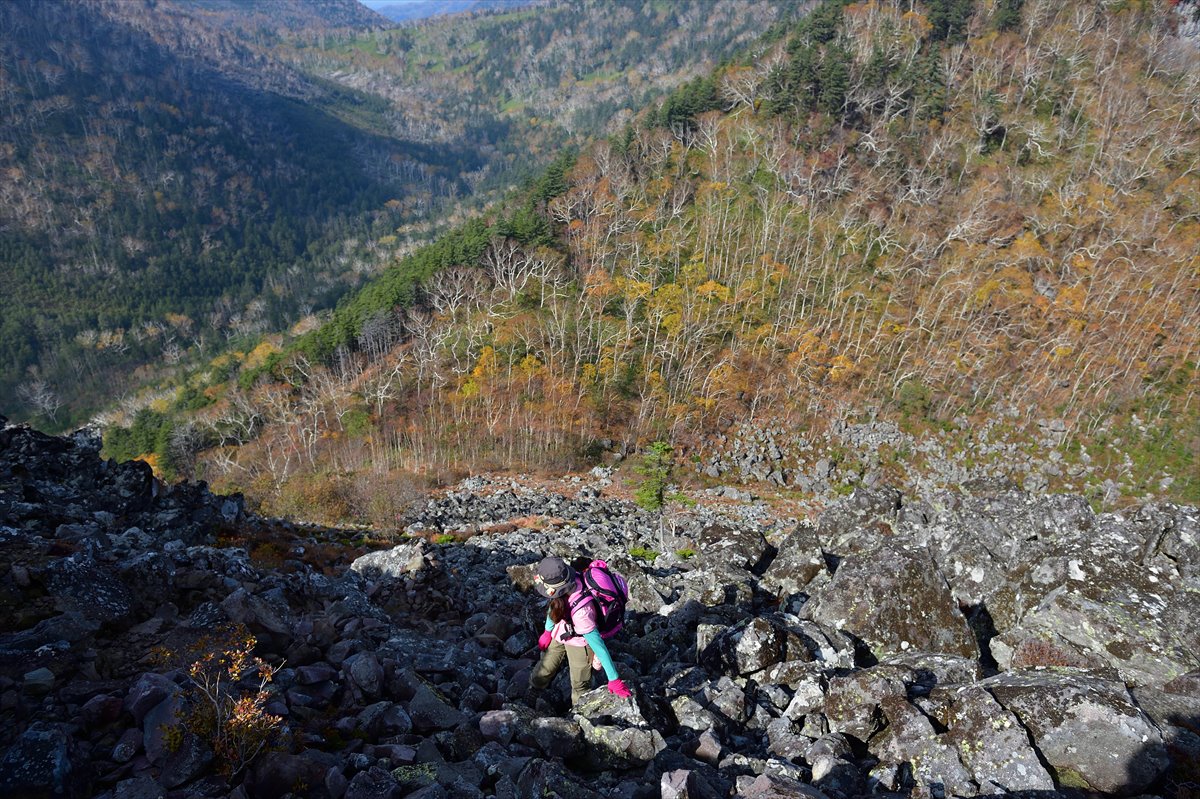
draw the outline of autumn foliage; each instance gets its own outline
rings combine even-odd
[[[540,194],[523,210],[544,220],[535,238],[495,225],[480,256],[444,267],[422,284],[420,305],[356,323],[356,338],[320,364],[294,352],[250,390],[213,409],[213,418],[237,406],[263,420],[238,450],[226,450],[223,469],[279,472],[330,464],[377,471],[571,465],[599,441],[694,443],[741,420],[763,417],[811,423],[845,406],[934,421],[1014,407],[1022,418],[1065,416],[1085,435],[1132,408],[1166,419],[1195,418],[1200,317],[1200,74],[1195,47],[1175,35],[1183,18],[1166,6],[1080,3],[971,4],[828,3],[749,62],[714,72],[702,104],[676,98],[668,121],[657,110],[626,132],[584,150],[556,190]],[[371,424],[347,424],[356,408]]]

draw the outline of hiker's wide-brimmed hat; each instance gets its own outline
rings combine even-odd
[[[534,583],[536,590],[542,595],[548,598],[552,598],[568,593],[574,587],[576,577],[574,569],[562,558],[554,556],[549,556],[540,561],[537,567]]]

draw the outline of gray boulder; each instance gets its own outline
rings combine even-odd
[[[461,711],[451,705],[437,692],[427,684],[421,684],[408,704],[407,710],[412,722],[414,730],[419,733],[426,733],[442,730],[449,730],[459,725],[465,719]]]
[[[904,698],[907,694],[906,686],[901,674],[892,669],[874,667],[831,678],[825,697],[823,709],[831,731],[844,733],[866,743],[885,723],[881,708],[886,698]]]
[[[878,657],[914,650],[977,658],[979,654],[977,642],[965,618],[960,612],[944,578],[934,562],[925,555],[886,545],[870,554],[850,557],[840,565],[832,581],[817,594],[811,616],[815,620],[848,632],[864,641]]]
[[[0,761],[0,795],[16,797],[30,796],[79,797],[86,795],[88,775],[86,765],[79,757],[73,741],[62,729],[37,721],[22,733]]]
[[[48,593],[56,598],[61,610],[77,612],[94,621],[107,622],[128,618],[133,611],[133,599],[127,587],[106,568],[96,563],[91,557],[79,553],[57,560],[48,566],[45,580]]]
[[[882,709],[887,721],[886,729],[870,745],[871,752],[883,764],[909,764],[916,788],[923,793],[935,794],[939,786],[946,796],[973,796],[978,792],[972,774],[960,760],[958,746],[944,734],[939,734],[925,714],[900,696],[891,696],[883,698]]]
[[[780,541],[776,555],[760,579],[760,585],[780,597],[785,598],[802,591],[820,574],[826,570],[824,554],[814,528],[803,523]]]
[[[735,528],[724,525],[711,525],[702,529],[696,538],[699,554],[696,559],[703,565],[721,564],[752,571],[763,565],[771,548],[761,533],[756,530]]]
[[[149,776],[143,775],[120,781],[113,789],[112,799],[164,799],[166,792],[165,788]]]
[[[375,765],[367,770],[360,772],[351,779],[346,789],[343,799],[390,799],[400,795],[400,787],[395,777],[388,771]]]
[[[424,567],[425,544],[422,539],[412,543],[401,544],[388,550],[381,550],[360,556],[351,563],[350,569],[371,581],[394,580],[408,574],[418,571]]]
[[[739,778],[739,782],[737,796],[741,799],[827,799],[827,795],[817,788],[804,783],[797,779],[777,774],[768,774],[764,773],[752,778]]]
[[[1160,730],[1133,701],[1123,683],[1088,675],[1030,672],[998,675],[978,684],[990,692],[1003,707],[1014,714],[1028,731],[1043,761],[1049,765],[1058,784],[1114,794],[1135,795],[1146,789],[1167,769],[1169,761]]]
[[[1005,709],[983,688],[973,685],[945,689],[952,704],[946,718],[950,730],[945,739],[957,747],[963,763],[970,771],[981,792],[987,794],[1021,790],[1038,791],[1052,791],[1055,787],[1053,779],[1041,764],[1038,754],[1030,744],[1028,734],[1015,715]]]
[[[372,652],[362,652],[349,657],[342,663],[342,670],[358,694],[365,699],[370,700],[379,697],[382,691],[384,676],[384,670],[377,656]]]
[[[220,602],[220,607],[231,621],[245,625],[253,633],[260,636],[276,636],[284,640],[290,640],[292,633],[289,609],[281,603],[272,601],[264,597],[249,593],[245,588],[239,588]]]
[[[560,797],[560,799],[601,799],[603,795],[585,785],[580,779],[569,772],[558,763],[541,759],[532,759],[524,766],[516,781],[517,795],[521,797]]]
[[[1015,669],[1051,665],[1115,669],[1127,683],[1160,687],[1174,678],[1200,666],[1200,583],[1192,584],[1164,565],[1144,565],[1140,560],[1144,530],[1113,517],[1102,517],[1093,528],[1089,540],[1052,548],[1026,571],[1021,581],[1025,595],[1040,593],[1040,600],[1024,613],[1017,625],[991,641],[991,651],[1002,669]]]
[[[595,768],[629,768],[649,763],[666,745],[663,735],[649,724],[634,698],[622,699],[613,695],[605,689],[597,689],[583,694],[575,704],[574,717],[587,744],[583,754]]]
[[[746,675],[764,670],[784,660],[787,630],[766,618],[758,617],[730,628],[711,642],[700,655],[701,662],[712,669],[736,675]]]

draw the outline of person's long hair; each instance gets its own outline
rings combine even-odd
[[[550,599],[548,614],[551,621],[556,624],[561,621],[567,618],[569,610],[568,601],[566,597],[561,596]]]

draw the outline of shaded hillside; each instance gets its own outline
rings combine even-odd
[[[537,102],[570,111],[575,133],[592,133],[608,124],[608,115],[735,50],[787,9],[771,3],[721,2],[702,15],[689,5],[677,16],[630,4],[609,15],[597,4],[567,18],[565,5],[542,15],[515,15],[465,21],[471,63],[460,65],[460,34],[443,25],[404,34],[377,30],[382,19],[350,0],[323,3],[117,0],[55,1],[4,4],[3,120],[0,124],[0,256],[6,264],[0,333],[0,393],[5,411],[35,414],[48,425],[68,426],[142,382],[172,372],[178,362],[209,358],[228,340],[280,329],[328,305],[397,251],[405,252],[456,221],[464,204],[477,206],[544,164],[568,137],[566,128],[516,108],[492,77],[514,69],[515,47],[538,46],[533,63],[539,70],[575,70],[580,80],[541,92]],[[420,59],[360,69],[355,59],[377,45],[392,49],[416,35]],[[642,57],[653,60],[647,81],[636,77]]]
[[[412,192],[443,193],[458,173],[476,166],[451,148],[432,149],[372,132],[373,101],[341,86],[323,85],[263,56],[234,36],[172,16],[169,4],[151,8],[134,3],[11,2],[0,5],[0,196],[0,396],[6,409],[16,407],[18,385],[49,385],[67,405],[56,421],[80,417],[90,403],[119,394],[132,368],[230,333],[278,326],[303,306],[328,304],[348,270],[343,240],[366,235],[377,218],[387,221],[386,203]]]
[[[1111,500],[1161,491],[1194,500],[1200,490],[1195,362],[1200,344],[1200,229],[1197,225],[1198,73],[1194,46],[1175,37],[1173,13],[1079,6],[981,9],[824,4],[753,64],[728,66],[677,91],[625,132],[586,150],[552,188],[450,237],[438,254],[406,260],[344,306],[328,325],[264,360],[248,359],[236,389],[211,370],[194,376],[160,407],[167,419],[191,391],[219,398],[189,426],[207,433],[191,440],[225,445],[210,468],[269,497],[294,474],[384,466],[559,467],[609,447],[626,450],[662,438],[690,457],[724,459],[725,436],[736,423],[784,431],[769,448],[782,487],[798,485],[813,438],[829,424],[883,419],[947,435],[960,473],[1007,474],[1013,453],[1052,441],[1042,476]],[[888,446],[846,475],[845,490],[881,468],[904,473],[922,460],[918,449]]]

